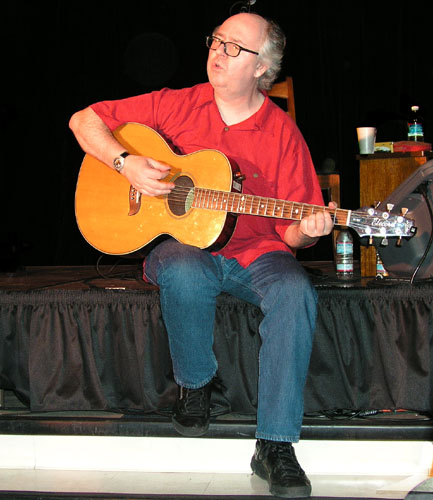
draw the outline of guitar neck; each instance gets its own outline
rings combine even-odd
[[[192,205],[195,208],[201,208],[213,210],[224,211],[237,214],[244,214],[291,220],[300,220],[312,214],[320,212],[328,212],[332,217],[334,224],[346,226],[349,225],[351,211],[342,209],[332,209],[327,207],[263,197],[238,193],[219,191],[202,188],[194,188],[194,197]]]

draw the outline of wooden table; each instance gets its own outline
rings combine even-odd
[[[408,177],[420,166],[433,157],[433,152],[419,152],[395,153],[378,153],[366,155],[358,155],[360,178],[360,206],[374,206],[376,203],[384,200]],[[376,252],[374,246],[361,246],[360,251],[360,268],[362,277],[372,277],[376,275]]]

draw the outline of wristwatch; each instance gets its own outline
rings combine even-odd
[[[122,170],[124,166],[124,162],[126,157],[129,156],[130,153],[126,152],[121,153],[118,157],[114,158],[113,163],[113,165],[116,171],[120,173],[121,173]]]

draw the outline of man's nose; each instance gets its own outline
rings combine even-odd
[[[220,43],[219,47],[216,50],[217,53],[221,55],[221,54],[226,55],[225,52],[225,47],[224,43]]]

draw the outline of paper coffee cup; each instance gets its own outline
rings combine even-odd
[[[376,135],[376,127],[357,127],[357,133],[359,146],[359,150],[360,154],[373,154],[375,145]]]

